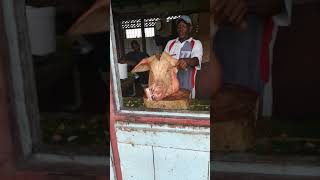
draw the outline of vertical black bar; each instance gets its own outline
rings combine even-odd
[[[146,52],[147,52],[146,49],[146,44],[145,33],[144,28],[145,30],[144,21],[146,19],[142,18],[141,21],[142,36],[142,41],[143,51]]]

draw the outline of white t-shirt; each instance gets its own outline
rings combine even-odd
[[[201,69],[201,65],[203,53],[203,48],[202,44],[199,40],[195,40],[192,37],[181,43],[178,38],[171,40],[166,44],[165,51],[170,54],[173,58],[178,59],[183,57],[180,57],[180,53],[182,48],[186,42],[191,42],[192,40],[194,41],[194,45],[192,50],[190,59],[191,58],[197,57],[199,61],[199,65],[195,67],[199,70]],[[170,45],[174,42],[175,42],[171,48],[169,53],[169,51]]]
[[[199,65],[194,67],[189,67],[185,70],[179,70],[177,77],[179,81],[180,85],[180,87],[191,91],[191,97],[195,99],[195,84],[196,72],[201,69],[201,65],[203,53],[203,48],[201,42],[192,38],[190,38],[181,43],[178,38],[176,39],[170,40],[167,44],[165,48],[165,51],[170,54],[173,58],[178,59],[178,60],[182,58],[198,58],[199,62]]]

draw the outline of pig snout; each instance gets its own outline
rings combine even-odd
[[[150,88],[145,88],[145,90],[144,90],[147,97],[148,98],[146,99],[151,101],[152,99],[153,101],[151,92]]]
[[[161,86],[161,84],[157,83],[156,84],[152,84],[154,85],[150,87],[145,89],[145,93],[146,95],[148,100],[153,100],[157,101],[162,100],[165,96],[165,90],[164,86]]]

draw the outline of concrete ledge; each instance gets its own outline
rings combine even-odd
[[[217,161],[213,161],[215,162],[211,162],[211,174],[212,172],[214,176],[216,174],[214,173],[221,174],[230,174],[234,173],[249,174],[267,175],[286,176],[293,176],[314,177],[319,177],[316,179],[319,179],[320,175],[320,166],[316,165],[299,165],[288,163],[260,163],[238,162],[231,162]]]

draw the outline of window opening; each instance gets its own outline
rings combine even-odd
[[[118,95],[122,97],[123,103],[120,108],[125,111],[129,111],[133,110],[142,113],[159,111],[159,109],[146,109],[143,104],[144,104],[143,100],[144,90],[148,86],[149,72],[130,73],[133,68],[142,58],[162,53],[163,49],[155,43],[155,39],[156,31],[155,26],[157,21],[161,20],[161,17],[153,16],[155,17],[140,18],[128,20],[121,20],[121,17],[114,18],[115,24],[120,24],[120,30],[118,26],[114,26],[114,30],[117,41],[115,43],[124,49],[117,49],[118,53],[116,56],[118,57],[119,77],[121,93],[119,91]],[[202,117],[209,117],[209,102],[205,100],[196,99],[191,101],[191,110],[164,110],[167,112],[180,113],[189,116],[186,114],[202,114]],[[164,25],[169,27],[166,29],[171,29],[171,25],[170,21],[177,19],[180,15],[170,16],[164,19]],[[138,43],[139,49],[139,58],[132,61],[131,58],[135,57],[134,53],[136,53],[132,48],[132,41]],[[144,24],[144,29],[145,38],[142,37],[142,20]],[[166,36],[170,37],[171,33],[175,35],[175,32],[166,32]],[[124,55],[120,56],[118,51],[123,51]],[[146,52],[143,52],[143,46],[146,45]],[[121,35],[120,31],[125,33]]]
[[[140,38],[142,37],[142,33],[140,28],[135,28],[137,29],[126,29],[126,37],[127,39]]]

